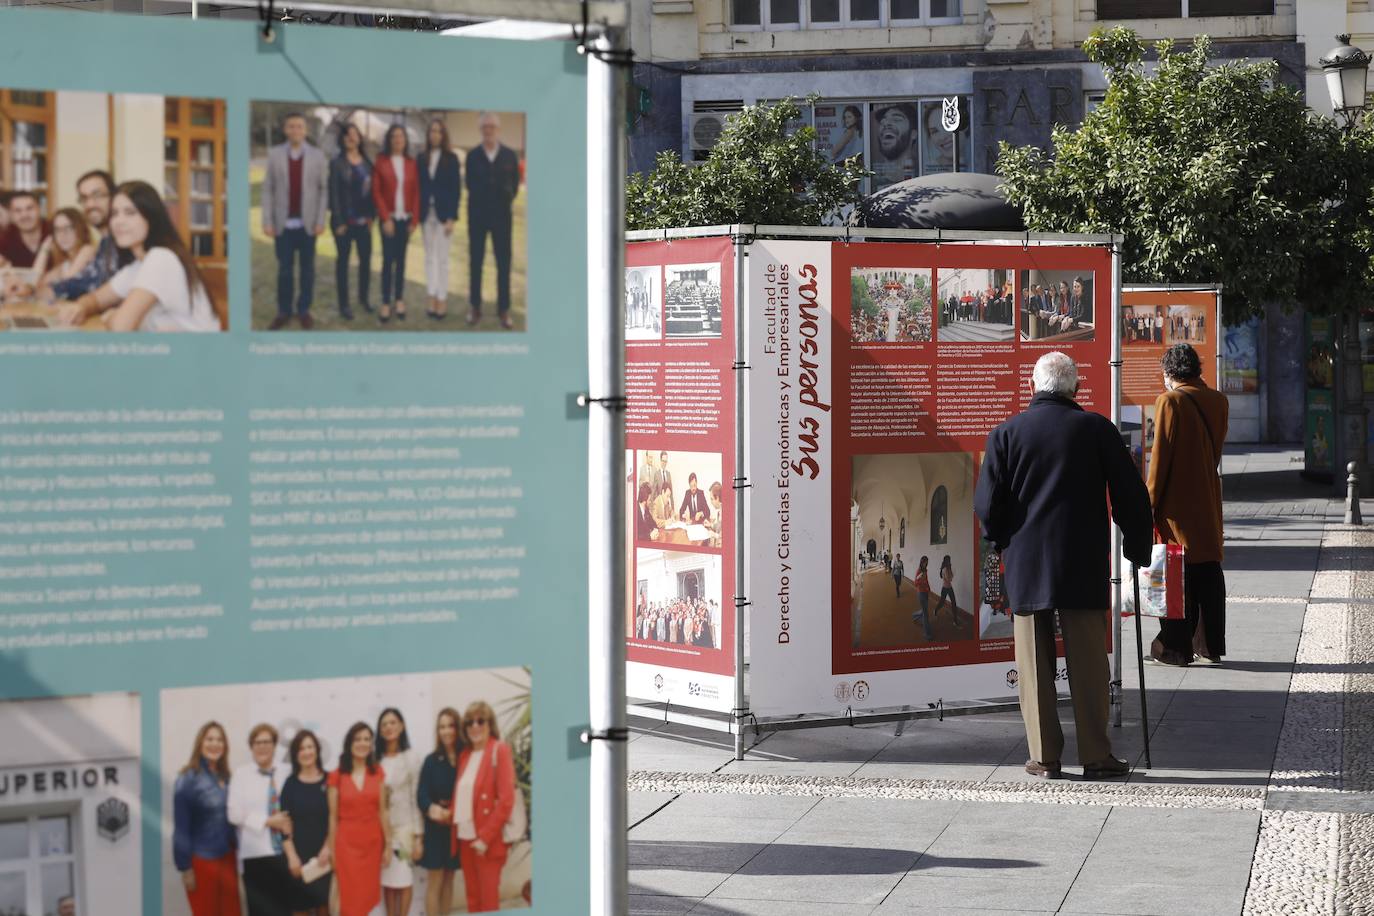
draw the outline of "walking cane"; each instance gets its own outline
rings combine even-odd
[[[1135,633],[1137,648],[1137,656],[1140,699],[1145,762],[1147,769],[1152,768],[1149,741],[1149,727],[1145,681],[1145,667],[1143,657],[1143,643],[1141,623],[1141,607],[1138,568],[1133,562],[1131,568],[1135,605]]]

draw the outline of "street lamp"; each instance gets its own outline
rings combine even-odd
[[[1350,34],[1335,36],[1341,44],[1319,59],[1319,63],[1326,77],[1334,115],[1340,119],[1347,131],[1352,129],[1364,111],[1366,103],[1367,75],[1371,60],[1370,55],[1357,47],[1350,45]]]
[[[1367,470],[1367,411],[1364,404],[1363,368],[1359,336],[1359,310],[1347,310],[1342,317],[1336,390],[1338,410],[1336,462],[1333,477],[1338,489],[1341,478],[1339,471],[1353,461],[1363,493],[1369,493],[1374,482]],[[1326,77],[1333,113],[1347,134],[1352,133],[1365,112],[1367,99],[1367,77],[1371,59],[1368,53],[1350,44],[1350,35],[1335,36],[1340,44],[1318,60]]]

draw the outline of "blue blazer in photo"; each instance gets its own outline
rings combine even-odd
[[[429,173],[429,151],[423,151],[415,158],[419,177],[420,207],[419,222],[424,223],[432,209],[440,222],[457,221],[461,195],[461,166],[457,155],[449,150],[442,150],[440,154],[433,179]]]

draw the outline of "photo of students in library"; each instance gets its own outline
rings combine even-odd
[[[142,95],[0,89],[0,330],[49,330],[183,332],[219,332],[228,328],[225,184],[225,107],[223,101]]]
[[[141,756],[141,695],[122,692],[6,700],[0,703],[0,732],[8,737],[0,743],[0,914],[7,916],[139,916],[153,909],[143,905],[141,882],[129,878],[142,872],[144,820],[140,791],[144,762]]]
[[[852,268],[851,273],[851,339],[855,344],[896,343],[908,344],[930,342],[932,332],[932,295],[931,270],[922,268]]]
[[[523,667],[344,679],[190,688],[162,692],[162,754],[164,810],[171,813],[163,840],[163,901],[167,916],[239,913],[362,916],[379,911],[390,916],[486,912],[531,906],[531,847],[528,828],[531,796],[531,712],[529,671]]]
[[[1020,336],[1022,341],[1051,342],[1089,341],[1094,339],[1094,278],[1091,272],[1026,270],[1021,272]]]
[[[639,549],[636,553],[634,572],[634,611],[631,617],[629,638],[645,643],[692,647],[704,650],[719,650],[721,646],[722,559],[720,555],[649,549]]]
[[[668,265],[665,269],[666,277],[664,318],[667,338],[709,337],[718,338],[722,334],[722,318],[721,268],[719,263],[688,265]]]
[[[1200,306],[1174,304],[1168,307],[1167,326],[1167,343],[1171,345],[1179,343],[1198,344],[1207,342],[1207,320],[1206,309]]]
[[[661,293],[661,278],[662,268],[658,266],[630,267],[625,270],[625,341],[661,340],[663,334],[663,309]]]
[[[310,105],[285,102],[253,102],[250,152],[253,330],[406,331],[525,330],[527,318],[527,279],[525,165],[525,115],[508,112]]]
[[[632,505],[634,540],[642,545],[707,547],[720,548],[724,509],[723,494],[722,454],[647,449],[637,450],[627,479]]]
[[[972,503],[975,466],[972,454],[951,452],[947,453],[865,455],[852,457],[850,570],[851,644],[856,650],[947,643],[975,638],[977,596]]]
[[[938,340],[942,343],[962,342],[973,343],[1011,342],[1015,335],[1015,307],[1012,271],[975,268],[941,268],[938,272],[938,301],[940,309]]]
[[[1122,307],[1121,340],[1123,344],[1156,345],[1164,345],[1165,323],[1165,311],[1164,306],[1140,305]]]

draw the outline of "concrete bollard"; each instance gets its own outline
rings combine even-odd
[[[1350,525],[1362,526],[1363,522],[1360,504],[1360,487],[1357,473],[1357,463],[1352,461],[1347,466],[1348,473],[1347,486],[1347,504],[1343,523]]]

